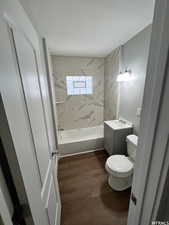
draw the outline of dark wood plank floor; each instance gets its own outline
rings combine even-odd
[[[100,152],[89,153],[81,155],[64,158],[59,161],[59,182],[61,194],[62,210],[61,225],[126,225],[127,221],[128,208],[129,202],[130,193],[130,189],[122,192],[118,192],[114,191],[108,186],[107,181],[107,174],[105,170],[105,163],[107,156],[106,151],[98,151]]]

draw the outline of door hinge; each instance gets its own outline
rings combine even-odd
[[[131,199],[135,206],[137,203],[137,199],[135,195],[133,194],[135,193],[131,193]]]
[[[58,155],[59,155],[59,152],[57,151],[52,151],[51,153],[51,157],[52,159]]]

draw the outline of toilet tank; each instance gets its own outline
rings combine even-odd
[[[138,137],[135,135],[129,135],[126,137],[127,147],[127,152],[129,157],[134,161],[135,161],[136,154],[138,142]]]

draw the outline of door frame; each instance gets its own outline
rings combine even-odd
[[[57,126],[58,122],[57,117],[57,112],[55,102],[55,95],[54,84],[52,74],[52,70],[51,65],[50,56],[48,48],[46,39],[44,38],[42,38],[41,43],[42,41],[42,46],[43,56],[45,68],[45,75],[46,73],[48,92],[51,109],[51,113],[53,124],[53,129],[55,144],[55,148],[53,149],[53,153],[56,160],[56,164],[54,166],[53,176],[55,185],[56,197],[58,201],[57,202],[57,212],[55,224],[58,225],[60,224],[61,220],[61,203],[59,187],[58,180],[58,162],[59,158],[58,141],[58,133]]]
[[[47,42],[45,38],[42,38],[42,45],[43,49],[44,61],[46,72],[48,88],[50,103],[52,111],[53,127],[55,139],[56,151],[57,155],[59,153],[58,150],[58,132],[57,128],[58,120],[57,115],[56,104],[55,99],[56,101],[54,86],[53,78],[52,73],[51,63],[50,56],[48,49],[48,47]]]
[[[150,47],[149,57],[147,69],[147,74],[146,78],[141,118],[140,127],[140,135],[135,165],[135,171],[133,179],[132,192],[132,196],[136,197],[136,206],[131,199],[130,202],[128,221],[128,225],[150,225],[157,217],[161,198],[167,177],[167,173],[169,165],[168,155],[169,153],[168,142],[166,143],[166,147],[160,149],[160,157],[158,157],[159,149],[155,149],[155,144],[157,132],[157,127],[159,123],[162,102],[168,87],[165,87],[166,79],[168,75],[168,71],[169,57],[168,53],[169,45],[169,33],[168,29],[169,25],[169,2],[166,0],[162,1],[160,0],[156,0]],[[156,179],[152,178],[156,177]]]

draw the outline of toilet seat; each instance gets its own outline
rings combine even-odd
[[[111,174],[117,177],[126,177],[130,176],[133,172],[133,164],[129,158],[123,155],[113,155],[109,157],[106,162],[106,170]]]

